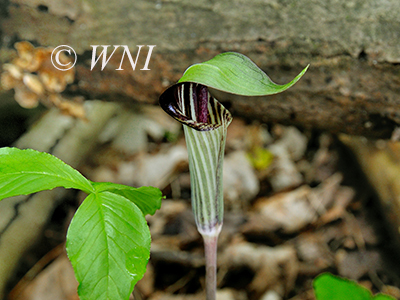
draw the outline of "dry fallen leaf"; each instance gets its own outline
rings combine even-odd
[[[81,101],[68,100],[59,94],[65,90],[67,85],[73,83],[75,76],[75,72],[74,68],[64,71],[59,70],[54,67],[51,62],[51,56],[53,48],[35,47],[27,41],[23,41],[15,44],[18,55],[11,63],[4,64],[1,76],[1,86],[6,90],[15,89],[15,99],[23,108],[35,108],[40,102],[46,106],[56,106],[64,113],[78,118],[85,119],[85,112]],[[60,61],[65,64],[71,61],[62,51],[59,56]]]
[[[292,191],[279,193],[269,197],[264,197],[257,200],[254,205],[254,211],[250,216],[250,222],[243,227],[244,232],[255,231],[268,232],[280,230],[284,233],[290,234],[300,230],[306,226],[315,222],[329,211],[337,197],[343,199],[343,205],[347,206],[351,199],[353,198],[354,192],[346,187],[341,187],[340,184],[342,177],[339,173],[333,175],[318,186],[314,188],[304,185]],[[343,214],[345,208],[338,205],[335,208],[335,214],[331,214],[329,217],[325,217],[324,221],[332,220],[340,216],[337,212]]]
[[[223,168],[223,175],[224,197],[226,205],[235,211],[239,211],[249,206],[249,202],[258,194],[260,188],[258,179],[253,168],[247,158],[245,152],[241,151],[236,151],[229,154],[225,157]]]
[[[296,252],[294,247],[290,245],[285,245],[272,247],[264,246],[257,246],[251,243],[245,242],[239,242],[228,246],[223,253],[221,259],[228,269],[233,269],[238,267],[245,266],[253,270],[255,274],[249,286],[251,291],[260,296],[267,290],[281,291],[285,295],[293,289],[297,276],[299,267]],[[285,278],[284,282],[280,278]]]
[[[302,184],[304,180],[303,177],[297,169],[295,164],[290,155],[290,154],[286,144],[276,144],[269,145],[268,149],[274,156],[274,160],[272,164],[272,171],[268,174],[268,178],[274,192],[278,192],[290,189],[298,186]]]
[[[58,300],[79,300],[77,292],[78,282],[76,281],[72,266],[65,252],[55,260],[34,279],[15,300]]]

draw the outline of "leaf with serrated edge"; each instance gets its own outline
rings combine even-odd
[[[140,209],[135,204],[124,197],[110,192],[102,192],[94,194],[90,194],[79,207],[70,225],[67,236],[67,252],[74,269],[76,277],[79,283],[78,293],[81,300],[121,299],[128,300],[136,282],[142,278],[149,258],[151,237],[145,218]]]
[[[184,73],[179,82],[192,82],[197,83],[229,93],[247,96],[262,96],[280,93],[294,85],[304,74],[308,68],[308,66],[289,83],[282,85],[276,84],[253,62],[249,58],[242,54],[234,52],[226,52],[218,55],[208,61],[190,66]]]
[[[153,215],[161,206],[161,201],[163,198],[162,193],[159,189],[152,187],[141,187],[137,188],[119,184],[107,182],[92,182],[93,185],[97,192],[108,191],[122,196],[126,198],[134,203],[140,208],[144,215],[150,214]]]
[[[58,187],[72,188],[79,189],[87,193],[94,192],[93,186],[87,179],[77,171],[59,159],[47,153],[37,151],[31,149],[21,150],[17,148],[11,148],[5,147],[0,149],[0,200],[10,197],[20,195],[25,195],[45,190],[49,190]]]

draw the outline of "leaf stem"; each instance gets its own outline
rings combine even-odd
[[[206,264],[206,300],[216,300],[217,280],[217,248],[218,234],[214,235],[207,235],[203,234],[205,254]]]

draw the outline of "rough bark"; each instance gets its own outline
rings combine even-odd
[[[120,0],[116,3],[105,0],[95,1],[71,0],[67,1],[33,0],[10,0],[8,7],[8,16],[2,23],[3,41],[11,41],[15,35],[19,39],[35,41],[42,45],[57,46],[63,44],[71,45],[78,52],[77,81],[70,91],[96,98],[111,99],[115,101],[135,101],[156,103],[159,95],[168,85],[176,81],[189,65],[209,59],[220,52],[235,51],[248,55],[278,83],[284,83],[290,80],[309,62],[311,67],[302,80],[293,88],[285,93],[267,98],[242,98],[222,96],[223,100],[232,110],[234,114],[267,122],[278,122],[305,127],[383,138],[390,137],[392,131],[400,122],[397,110],[400,104],[397,95],[399,91],[400,49],[398,45],[400,26],[397,13],[400,8],[397,0],[389,0],[380,4],[359,0],[333,0],[328,2],[320,0],[280,1],[192,1],[187,0],[171,1],[141,1]],[[150,64],[150,71],[133,71],[125,57],[124,71],[117,71],[122,53],[116,54],[104,70],[95,69],[90,71],[91,45],[128,45],[134,55],[138,45],[156,45]]]

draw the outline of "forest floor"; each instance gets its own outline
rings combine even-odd
[[[353,155],[336,136],[323,132],[306,131],[275,124],[265,125],[235,118],[228,130],[224,172],[225,220],[218,247],[218,300],[280,300],[285,299],[300,300],[315,299],[311,283],[318,274],[328,272],[355,280],[375,293],[381,291],[400,298],[400,282],[397,252],[386,230],[376,197],[357,164]],[[196,229],[190,203],[190,181],[186,148],[181,126],[156,107],[143,106],[137,111],[126,115],[123,123],[125,130],[106,132],[92,153],[78,169],[94,181],[110,181],[134,186],[149,185],[159,187],[166,197],[159,211],[147,218],[152,236],[151,258],[145,275],[134,290],[135,299],[157,300],[204,299],[204,256],[202,240]],[[9,299],[73,300],[78,298],[73,273],[64,251],[65,234],[69,223],[84,195],[72,191],[56,208],[40,239],[24,259],[15,278],[10,284]]]

